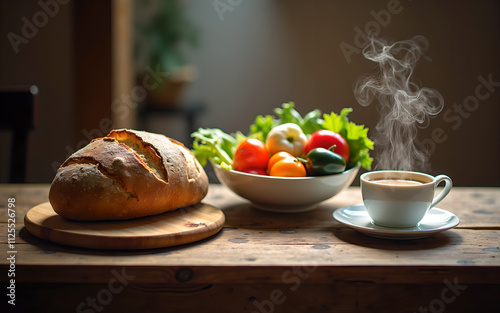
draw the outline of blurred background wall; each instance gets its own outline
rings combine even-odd
[[[26,20],[31,21],[35,13],[41,11],[37,1],[7,1],[1,0],[0,8],[0,86],[23,85],[36,84],[41,92],[37,117],[36,129],[30,133],[27,180],[33,182],[48,182],[55,175],[49,163],[65,154],[63,150],[66,144],[74,142],[73,125],[75,121],[74,112],[72,75],[73,68],[72,53],[73,35],[72,6],[71,2],[61,7],[59,11],[42,27],[25,28],[26,38],[23,34],[22,30]],[[10,132],[0,131],[0,181],[7,182],[9,164]],[[19,36],[11,35],[16,44],[15,49],[8,37],[10,32]]]
[[[500,186],[500,47],[500,1],[400,1],[258,0],[226,1],[189,0],[184,2],[187,15],[199,30],[199,46],[187,52],[188,61],[198,69],[199,77],[187,86],[183,97],[184,103],[203,102],[206,108],[196,121],[199,127],[218,127],[227,132],[246,131],[257,114],[269,114],[283,102],[294,101],[299,112],[304,113],[316,108],[338,112],[344,107],[353,107],[350,120],[369,127],[372,134],[380,117],[375,104],[365,107],[358,104],[353,93],[353,84],[360,75],[375,73],[375,64],[365,59],[360,52],[365,43],[364,35],[369,28],[390,39],[405,40],[421,34],[429,40],[428,58],[419,60],[414,75],[415,81],[421,86],[438,90],[444,98],[445,108],[426,128],[419,131],[418,140],[430,153],[430,172],[436,174],[445,173],[452,177],[457,186]],[[15,84],[37,84],[40,89],[40,111],[38,127],[31,133],[28,172],[28,182],[50,182],[54,175],[53,162],[60,162],[84,140],[97,135],[104,118],[112,119],[111,105],[116,99],[109,90],[113,80],[120,72],[119,68],[104,69],[113,59],[112,48],[95,43],[111,37],[106,19],[113,17],[108,1],[89,1],[96,6],[82,17],[81,0],[60,4],[58,13],[27,43],[19,46],[19,52],[15,53],[7,36],[11,32],[20,33],[24,16],[31,18],[40,8],[38,1],[1,0],[0,5],[0,85]],[[150,131],[160,132],[185,142],[190,142],[184,122],[177,118],[157,115],[138,125]],[[95,30],[85,35],[96,58],[86,66],[86,75],[74,73],[86,58],[78,27],[87,16]],[[0,181],[6,181],[9,135],[1,132]],[[108,99],[97,104],[89,97],[87,106],[77,96],[86,93]],[[104,77],[104,82],[95,87],[95,80]],[[96,68],[92,76],[92,63]]]

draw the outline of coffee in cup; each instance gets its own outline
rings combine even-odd
[[[407,227],[414,227],[423,219],[427,212],[444,198],[450,192],[452,185],[452,181],[447,175],[441,175],[434,177],[424,173],[408,171],[373,171],[361,174],[361,189],[363,198],[363,202],[369,215],[372,219],[374,223],[381,226],[402,228]],[[444,180],[445,186],[442,192],[438,196],[434,197],[436,187]]]
[[[377,179],[371,181],[379,184],[400,186],[398,185],[418,185],[423,183],[418,181],[413,180],[399,179]]]

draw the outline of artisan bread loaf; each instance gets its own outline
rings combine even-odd
[[[153,215],[199,203],[205,196],[208,189],[208,179],[204,170],[192,153],[181,143],[163,135],[125,129],[112,130],[106,137],[94,139],[86,146],[72,154],[59,168],[50,188],[49,199],[54,211],[65,218],[77,220],[113,220],[128,219]]]

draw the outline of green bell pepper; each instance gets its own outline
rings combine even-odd
[[[313,176],[318,176],[335,174],[343,172],[346,168],[346,163],[344,159],[338,154],[332,151],[334,148],[334,146],[329,149],[319,147],[311,150],[307,155],[304,163],[309,174]]]

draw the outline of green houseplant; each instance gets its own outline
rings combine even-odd
[[[149,105],[158,106],[167,106],[178,105],[185,85],[195,79],[197,75],[196,68],[188,63],[186,56],[187,49],[196,47],[198,40],[198,31],[185,14],[185,7],[183,2],[179,0],[137,0],[136,4],[135,29],[135,54],[137,71],[140,77],[152,71],[160,74],[161,80],[148,88],[148,96],[147,101]]]

